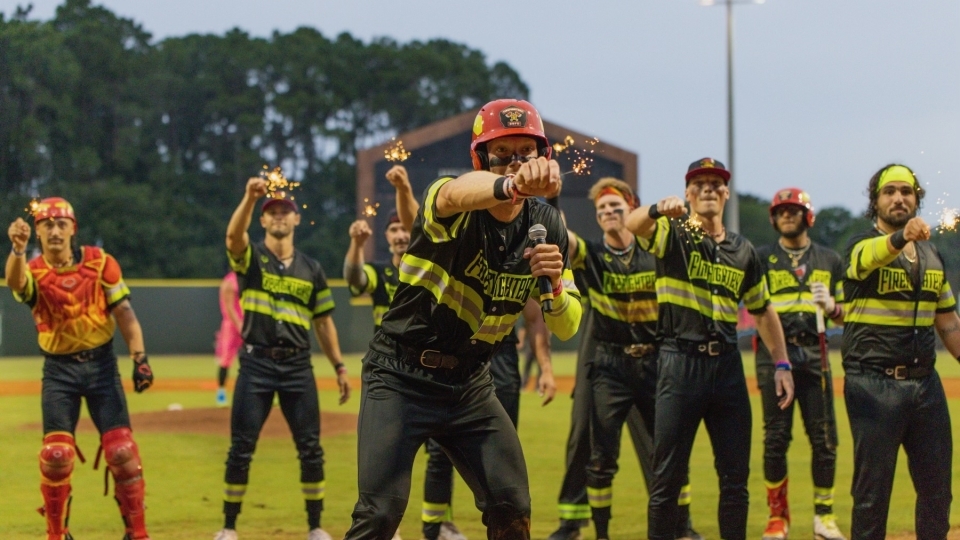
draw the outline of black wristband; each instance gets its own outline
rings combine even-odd
[[[20,251],[18,252],[15,248],[11,248],[11,252],[14,256],[19,257],[25,256],[26,250],[25,248],[24,251]]]
[[[504,185],[507,179],[506,176],[501,176],[495,180],[493,187],[493,194],[496,200],[500,200],[504,201],[510,199],[510,196],[506,193],[504,189]]]
[[[890,240],[891,244],[895,249],[900,250],[904,249],[908,241],[905,238],[903,230],[902,229],[897,231],[890,236]]]
[[[649,206],[648,211],[648,216],[652,219],[656,220],[663,215],[659,212],[659,211],[656,204]]]

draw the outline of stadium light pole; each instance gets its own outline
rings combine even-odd
[[[725,5],[726,9],[726,28],[727,38],[726,43],[727,65],[727,133],[728,147],[727,166],[733,178],[731,182],[730,197],[727,203],[724,215],[726,228],[732,232],[740,233],[740,221],[739,200],[736,183],[739,179],[736,175],[735,161],[734,116],[733,60],[733,7],[737,4],[763,4],[766,0],[700,0],[700,5],[704,6]]]

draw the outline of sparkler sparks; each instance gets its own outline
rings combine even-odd
[[[364,198],[364,206],[361,212],[361,216],[365,218],[374,217],[377,215],[377,211],[380,205],[379,203],[375,202],[371,203],[368,198]]]
[[[411,156],[411,152],[407,151],[404,147],[402,140],[390,139],[396,141],[395,144],[388,148],[384,152],[384,156],[387,161],[396,163],[405,161]]]
[[[563,139],[563,142],[556,142],[552,145],[553,149],[556,154],[560,154],[566,151],[570,146],[574,145],[575,142],[572,136],[568,135]]]
[[[296,200],[293,196],[288,197],[288,191],[300,187],[300,182],[288,180],[283,173],[282,168],[278,166],[271,170],[266,164],[258,175],[266,181],[267,197],[277,199],[283,199]]]
[[[956,232],[957,228],[960,223],[960,209],[943,207],[941,210],[938,220],[938,224],[936,228],[939,233],[952,232]]]
[[[28,204],[28,205],[24,210],[28,215],[32,217],[36,216],[37,212],[39,211],[39,207],[41,198],[37,197],[33,197]]]

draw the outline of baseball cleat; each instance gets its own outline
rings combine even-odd
[[[781,518],[777,517],[771,517],[762,536],[762,540],[787,540],[789,526],[787,522]]]
[[[216,395],[216,405],[219,407],[226,407],[228,404],[228,399],[226,391],[224,388],[218,388]]]
[[[688,529],[684,531],[678,532],[676,536],[677,540],[704,540],[704,537],[702,535],[692,528],[688,528]]]
[[[467,538],[461,533],[453,522],[447,521],[442,523],[440,531],[437,540],[467,540]]]
[[[237,532],[233,529],[228,529],[224,528],[215,535],[214,540],[238,540]]]
[[[309,531],[308,535],[307,540],[332,540],[332,538],[327,532],[320,528],[316,528]]]
[[[814,534],[816,540],[846,540],[836,523],[836,515],[832,514],[818,515],[814,515]]]

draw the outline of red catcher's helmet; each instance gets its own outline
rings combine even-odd
[[[58,197],[52,197],[43,199],[36,204],[33,214],[34,215],[35,225],[41,221],[47,219],[66,218],[72,220],[76,227],[76,219],[72,205],[65,199]]]
[[[511,99],[502,99],[490,102],[483,106],[476,117],[473,127],[472,140],[470,151],[475,170],[485,170],[489,168],[487,154],[483,145],[494,139],[507,136],[524,136],[533,138],[537,140],[539,155],[551,159],[552,149],[545,134],[542,119],[537,110],[528,101]]]
[[[774,196],[769,208],[770,220],[775,229],[777,228],[774,216],[776,209],[782,206],[789,205],[799,206],[803,209],[804,217],[807,227],[812,227],[815,221],[815,212],[809,195],[805,192],[797,188],[790,187],[779,190]]]

